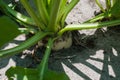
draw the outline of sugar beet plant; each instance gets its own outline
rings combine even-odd
[[[7,70],[6,74],[9,80],[14,80],[15,78],[18,80],[69,80],[68,76],[64,73],[61,73],[53,71],[49,69],[48,68],[48,59],[52,49],[58,39],[66,35],[66,34],[71,36],[70,31],[76,30],[91,29],[97,28],[101,28],[105,26],[109,27],[110,26],[120,25],[120,20],[119,18],[110,20],[105,22],[97,22],[97,20],[100,20],[106,17],[106,15],[105,10],[101,7],[100,7],[103,11],[103,13],[81,24],[77,24],[65,25],[65,20],[67,16],[69,13],[79,1],[80,0],[71,0],[69,3],[68,0],[32,0],[33,3],[35,7],[34,10],[31,6],[28,0],[20,0],[21,3],[26,10],[29,16],[27,16],[16,11],[13,7],[9,7],[4,1],[0,0],[0,11],[6,15],[1,16],[0,19],[0,47],[1,47],[6,43],[12,40],[21,33],[20,27],[15,23],[17,22],[25,26],[25,30],[28,32],[31,32],[35,34],[30,38],[28,39],[24,42],[20,44],[16,47],[10,49],[4,50],[0,50],[0,57],[2,58],[11,56],[16,54],[24,50],[37,43],[41,40],[42,41],[46,40],[47,43],[45,43],[46,48],[44,56],[41,62],[36,69],[32,69],[19,67],[11,67],[11,68]],[[117,15],[119,12],[116,13],[116,8],[120,10],[119,8],[120,8],[118,4],[118,6],[114,8],[108,5],[107,6],[108,10],[111,10],[108,12],[110,12],[114,11]],[[70,47],[72,41],[72,39],[68,37],[65,39],[68,39],[68,44],[67,42],[65,43],[69,45],[66,47]],[[113,6],[116,6],[119,1],[120,4],[120,0],[116,0],[117,2],[113,3],[116,4]],[[59,48],[63,48],[63,45],[58,45],[61,47]],[[111,0],[107,0],[105,1],[109,1]]]
[[[101,0],[95,0],[96,3],[102,12],[100,12],[102,13],[96,16],[90,20],[86,21],[89,22],[94,22],[98,20],[106,19],[107,20],[111,20],[109,21],[114,20],[112,21],[120,19],[120,14],[119,16],[120,12],[120,7],[119,3],[120,5],[120,0],[105,0],[106,5],[105,3],[106,6],[104,8],[103,6],[100,1]]]

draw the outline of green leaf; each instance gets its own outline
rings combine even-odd
[[[117,17],[115,18],[120,18],[120,0],[115,0],[113,7],[111,8],[111,12],[112,16]]]
[[[31,69],[19,67],[13,67],[9,68],[6,72],[6,74],[9,80],[15,80],[13,79],[20,80],[39,80],[38,69]],[[44,77],[43,75],[43,80],[70,80],[66,74],[61,72],[62,73],[58,72],[60,73],[54,71],[48,70],[46,70]]]
[[[6,74],[9,80],[15,80],[13,79],[20,80],[38,80],[38,74],[37,76],[38,72],[37,69],[30,69],[19,67],[13,67],[9,68],[6,72]]]
[[[1,17],[0,18],[0,48],[2,46],[6,43],[12,40],[21,33],[19,31],[18,29],[18,25],[8,17],[7,16],[3,16]]]
[[[44,80],[70,80],[66,74],[62,72],[58,72],[50,70],[47,70],[45,75],[44,76]]]

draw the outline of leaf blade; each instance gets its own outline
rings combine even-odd
[[[6,43],[12,40],[17,36],[21,33],[20,32],[18,29],[18,25],[8,17],[7,16],[3,16],[1,17],[0,18],[0,47],[4,45]]]
[[[13,79],[20,80],[39,80],[38,75],[38,71],[40,70],[35,69],[31,69],[19,67],[13,67],[9,68],[6,72],[6,74],[9,80],[15,80]],[[57,72],[50,70],[46,70],[45,75],[42,77],[44,77],[43,80],[70,80],[66,74],[62,72]]]

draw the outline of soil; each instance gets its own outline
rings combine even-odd
[[[79,36],[72,36],[76,38],[77,38],[78,42],[75,40],[72,46],[68,49],[64,49],[56,52],[52,52],[49,61],[49,68],[53,70],[59,71],[63,71],[69,76],[71,80],[120,80],[120,41],[120,34],[119,30],[120,30],[119,26],[115,26],[117,27],[109,28],[95,29],[87,30],[83,30],[79,31]],[[29,50],[24,51],[24,52],[8,58],[2,59],[0,59],[0,80],[7,80],[6,75],[5,77],[5,72],[9,67],[14,66],[20,66],[33,68],[36,67],[43,55],[44,48],[39,48],[37,51],[36,58],[31,55],[31,49]],[[93,0],[81,0],[71,12],[66,20],[66,21],[68,24],[72,24],[77,23],[75,24],[81,23],[93,17],[95,12],[99,12],[99,8],[95,5],[95,1]],[[7,48],[15,46],[19,43],[25,40],[25,35],[22,35],[17,38],[11,44],[10,42],[8,47],[7,45]]]

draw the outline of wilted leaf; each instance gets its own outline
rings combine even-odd
[[[18,29],[18,25],[8,17],[7,16],[3,16],[1,17],[0,18],[0,48],[2,46],[6,43],[12,40],[21,33],[19,31]]]

